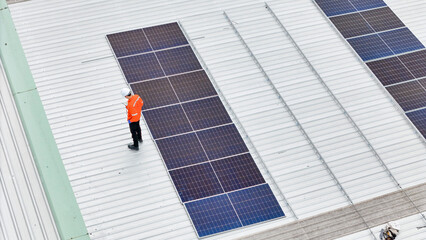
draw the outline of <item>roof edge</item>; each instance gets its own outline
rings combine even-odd
[[[3,65],[24,129],[32,153],[56,224],[61,239],[89,239],[88,232],[72,189],[51,129],[49,124],[37,89],[21,44],[17,33],[7,4],[5,0],[0,0],[0,55]]]

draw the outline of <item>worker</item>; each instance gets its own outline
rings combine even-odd
[[[128,121],[131,134],[132,134],[133,144],[128,144],[128,148],[132,150],[139,150],[139,143],[143,142],[140,125],[141,112],[143,104],[144,104],[143,101],[140,96],[136,94],[132,94],[131,90],[128,88],[123,88],[121,91],[122,96],[129,100],[126,107],[127,111],[127,121]]]
[[[394,240],[399,235],[400,227],[398,223],[394,221],[390,221],[392,222],[389,222],[385,225],[384,229],[381,230],[380,235],[380,239],[383,240]]]

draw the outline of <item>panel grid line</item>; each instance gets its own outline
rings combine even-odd
[[[369,36],[382,33],[390,32],[396,30],[404,29],[408,27],[404,26],[402,27],[394,28],[382,31],[376,32],[360,35],[355,36],[346,38],[348,40],[356,39],[357,38]],[[418,50],[415,51],[417,51],[424,50],[422,49]],[[395,55],[390,55],[393,57],[396,55],[394,54]],[[371,26],[368,22],[366,22],[370,25],[368,26]],[[407,52],[402,53],[404,54]]]
[[[137,56],[153,53],[165,51],[179,48],[187,47],[190,45],[188,44],[184,44],[186,45],[181,45],[173,47],[167,48],[156,50],[145,52],[140,53],[136,54],[128,55],[119,57],[116,59],[121,59]],[[149,43],[149,40],[147,37],[148,41]],[[152,49],[152,46],[151,47]]]
[[[222,183],[219,178],[211,163],[208,155],[204,147],[204,146],[199,138],[198,134],[196,133],[194,128],[184,108],[183,107],[178,95],[177,94],[168,76],[167,78],[168,80],[170,85],[171,85],[173,90],[186,117],[191,127],[197,138],[198,142],[199,142],[206,157],[209,161],[210,162],[208,162],[213,170],[213,172],[222,189],[223,193],[225,193],[242,227],[243,226],[244,226],[241,219],[232,202],[225,190]],[[159,63],[161,68],[165,75],[166,75],[166,73],[161,63],[158,58],[157,54],[154,52],[155,57],[156,55],[157,60]],[[148,42],[151,46],[151,44],[148,38]],[[211,196],[210,196],[208,197],[213,197]]]
[[[196,101],[208,99],[218,97],[217,93],[216,95],[213,95],[206,97],[199,98],[186,101],[184,101],[177,103],[165,105],[157,107],[150,108],[145,110],[143,110],[143,112],[152,111],[150,110],[155,110],[168,107],[177,105],[182,104],[193,102],[197,102]]]

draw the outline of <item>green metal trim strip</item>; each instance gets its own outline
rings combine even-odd
[[[9,9],[5,0],[0,0],[0,55],[20,116],[45,192],[61,239],[67,240],[72,239],[90,239],[83,219],[71,186],[55,141],[36,87],[11,16]]]

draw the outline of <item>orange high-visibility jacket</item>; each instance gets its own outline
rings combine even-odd
[[[128,103],[126,107],[127,109],[128,115],[127,120],[130,120],[130,122],[136,122],[140,120],[141,116],[141,110],[144,103],[140,96],[135,94],[128,100]]]

